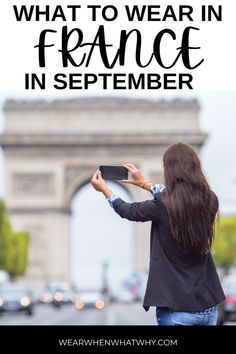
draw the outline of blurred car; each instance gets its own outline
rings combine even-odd
[[[53,299],[53,295],[51,291],[47,291],[46,289],[41,292],[40,293],[38,297],[39,298],[39,302],[42,303],[52,303]]]
[[[72,292],[70,287],[68,283],[64,282],[52,282],[47,284],[44,290],[40,296],[40,302],[43,303],[50,303],[58,307],[63,304],[67,304],[72,302]]]
[[[7,312],[15,312],[22,311],[26,313],[28,315],[32,315],[33,313],[33,309],[34,301],[33,296],[30,290],[25,286],[21,286],[17,284],[18,285],[5,285],[1,286],[0,291],[0,313]]]
[[[6,284],[10,282],[10,277],[7,271],[0,269],[0,286],[4,284]]]
[[[94,290],[82,290],[84,291],[80,291],[75,295],[74,300],[74,305],[76,309],[81,310],[85,308],[94,308],[99,310],[104,308],[104,307],[107,303],[106,299],[104,297],[100,291]]]
[[[223,280],[222,285],[223,289],[226,297],[224,302],[219,305],[218,308],[218,323],[219,325],[223,325],[226,321],[236,321],[236,277],[234,276],[228,276]]]

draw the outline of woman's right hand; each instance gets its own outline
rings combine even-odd
[[[141,171],[136,168],[133,164],[127,163],[122,165],[130,172],[132,176],[131,178],[126,180],[122,180],[121,182],[126,183],[128,183],[141,187],[145,184],[145,180],[144,176],[143,176]]]

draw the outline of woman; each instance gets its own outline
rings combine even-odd
[[[218,210],[218,200],[216,196],[211,190],[202,171],[199,159],[193,148],[183,143],[177,143],[168,148],[163,157],[164,173],[164,185],[155,185],[145,180],[141,172],[132,163],[124,165],[132,175],[131,179],[122,182],[133,184],[152,192],[155,199],[137,203],[127,203],[113,194],[112,190],[108,188],[99,171],[96,171],[92,179],[92,184],[95,189],[103,193],[118,214],[123,218],[133,221],[152,221],[151,234],[150,265],[147,286],[143,305],[146,311],[152,306],[156,307],[157,324],[162,325],[217,325],[217,304],[224,300],[224,296],[210,251],[213,239],[215,218]]]

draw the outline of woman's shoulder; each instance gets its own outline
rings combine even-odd
[[[154,197],[154,201],[158,203],[159,203],[164,206],[164,204],[162,200],[162,194],[164,193],[157,193],[159,194],[155,194]]]
[[[166,212],[166,207],[163,201],[162,197],[162,193],[158,193],[160,194],[156,194],[154,197],[153,201],[157,208],[161,209]]]

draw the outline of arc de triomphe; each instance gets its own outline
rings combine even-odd
[[[26,229],[31,233],[29,264],[26,279],[33,286],[41,285],[46,280],[70,280],[69,269],[70,205],[75,192],[90,179],[93,172],[101,164],[118,164],[129,161],[138,165],[150,181],[162,181],[162,155],[167,146],[176,141],[185,141],[199,150],[205,140],[205,135],[201,133],[198,119],[199,105],[196,100],[151,101],[151,100],[108,97],[89,97],[69,100],[43,101],[7,101],[4,106],[5,120],[5,130],[0,139],[5,155],[6,191],[6,203],[15,229]],[[133,268],[140,271],[148,267],[149,247],[147,240],[143,235],[149,224],[137,223],[135,227],[135,257]],[[146,191],[132,187],[127,187],[134,201],[147,198]]]

